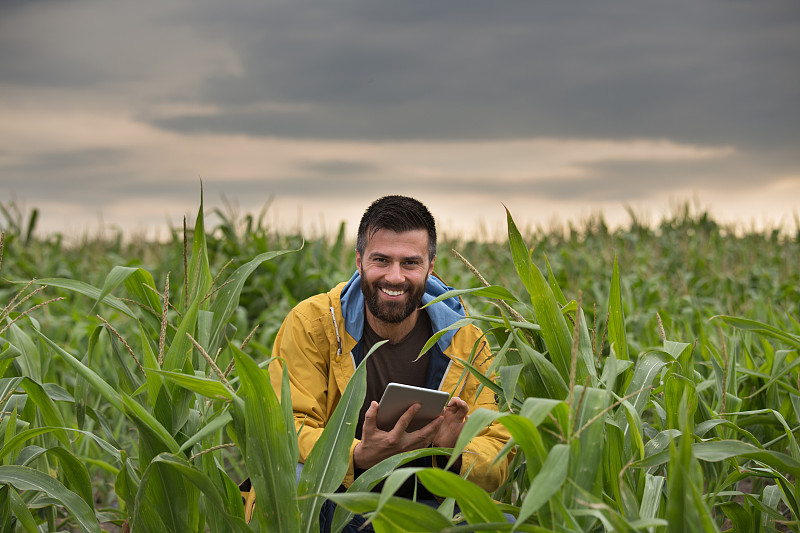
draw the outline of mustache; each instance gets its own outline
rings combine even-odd
[[[410,284],[406,284],[394,285],[386,283],[379,283],[375,286],[380,289],[385,289],[395,291],[410,291],[412,287]]]

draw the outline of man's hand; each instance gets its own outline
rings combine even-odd
[[[458,397],[453,397],[444,411],[441,424],[436,435],[433,440],[433,446],[440,447],[450,448],[454,447],[466,421],[469,409],[467,403]]]
[[[428,447],[432,442],[446,416],[438,417],[419,430],[412,432],[405,432],[409,424],[421,407],[418,403],[411,406],[398,420],[393,429],[387,432],[377,428],[376,422],[378,407],[378,402],[372,401],[366,413],[362,433],[362,439],[356,446],[353,453],[354,467],[361,469],[367,469],[387,458],[402,452]]]

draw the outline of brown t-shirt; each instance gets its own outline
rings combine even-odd
[[[388,383],[393,382],[423,387],[426,383],[429,360],[428,353],[417,359],[421,350],[432,334],[431,320],[426,312],[421,312],[414,327],[405,338],[396,343],[387,343],[378,348],[366,361],[367,383],[367,389],[364,403],[359,414],[359,418],[356,430],[356,438],[361,439],[364,416],[372,400],[379,402]],[[383,340],[369,325],[365,319],[363,338],[364,344],[364,354],[368,354],[373,345]]]
[[[430,356],[428,351],[417,359],[421,350],[432,334],[432,328],[430,318],[426,312],[421,312],[413,329],[406,337],[396,343],[385,343],[374,352],[367,360],[367,389],[364,403],[361,409],[356,430],[356,438],[361,439],[363,424],[366,411],[373,400],[379,402],[388,383],[394,382],[423,387],[426,383]],[[395,492],[396,496],[411,498],[415,495],[420,499],[434,500],[434,496],[411,477]],[[363,336],[365,355],[378,342],[383,340],[369,325],[366,319]],[[403,466],[409,467],[416,466],[431,466],[431,458],[420,458]],[[371,490],[378,493],[382,489],[383,481]],[[356,478],[364,471],[357,468],[355,472]]]

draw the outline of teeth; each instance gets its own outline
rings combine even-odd
[[[398,291],[386,289],[381,289],[382,291],[391,296],[397,296],[401,295],[405,293],[405,291]]]

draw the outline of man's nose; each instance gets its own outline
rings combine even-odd
[[[390,267],[385,277],[387,281],[393,284],[398,284],[404,282],[404,276],[399,262],[393,262]]]

